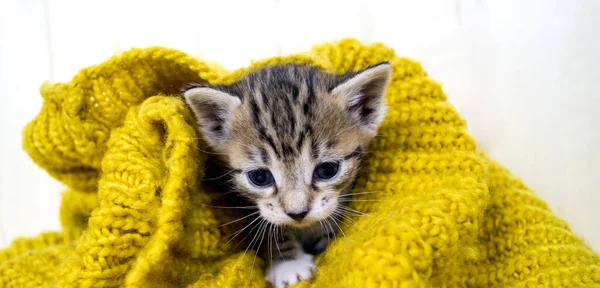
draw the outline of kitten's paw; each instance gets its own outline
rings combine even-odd
[[[269,282],[276,288],[288,287],[291,285],[298,283],[302,281],[309,280],[316,271],[316,267],[314,263],[314,256],[307,254],[301,254],[297,259],[283,260],[272,263],[267,270],[266,279]]]

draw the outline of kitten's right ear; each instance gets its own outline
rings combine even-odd
[[[229,135],[229,128],[226,123],[232,112],[242,103],[239,97],[223,92],[207,86],[194,85],[185,89],[183,94],[186,102],[191,109],[197,119],[199,128],[204,138],[210,146],[215,147],[226,142]]]

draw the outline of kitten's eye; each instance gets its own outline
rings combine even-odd
[[[253,184],[259,187],[265,187],[270,186],[274,183],[274,179],[270,171],[266,169],[259,169],[248,172],[248,177]]]
[[[338,172],[339,168],[339,163],[337,162],[325,162],[318,165],[317,165],[314,171],[314,177],[319,180],[325,180],[333,178]]]

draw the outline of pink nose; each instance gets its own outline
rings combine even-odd
[[[308,210],[307,210],[296,213],[289,213],[291,212],[286,213],[288,216],[297,221],[299,221],[305,218],[305,217],[308,213]]]

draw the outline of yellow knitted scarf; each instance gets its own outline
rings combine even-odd
[[[181,87],[190,82],[232,83],[252,71],[268,65],[293,62],[315,65],[334,73],[356,70],[381,61],[390,61],[394,71],[387,97],[390,110],[375,140],[355,192],[357,200],[351,207],[368,215],[356,216],[341,224],[344,231],[317,260],[318,270],[315,278],[298,287],[600,287],[600,257],[518,179],[480,152],[465,129],[465,122],[447,102],[440,85],[429,78],[418,63],[396,56],[393,50],[381,44],[367,45],[349,39],[317,46],[307,53],[269,59],[232,72],[196,59],[178,51],[158,47],[126,51],[101,64],[81,70],[69,83],[45,84],[40,89],[45,102],[40,113],[24,130],[24,147],[33,159],[51,175],[71,187],[64,193],[60,214],[63,231],[43,233],[37,237],[18,239],[0,253],[0,287],[265,287],[263,261],[228,239],[235,229],[220,225],[236,218],[232,211],[211,207],[221,198],[202,189],[204,157],[191,114],[177,95]],[[369,194],[357,194],[366,191],[381,191]]]

